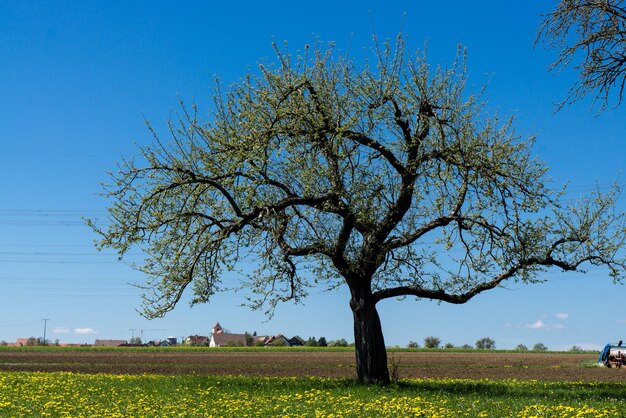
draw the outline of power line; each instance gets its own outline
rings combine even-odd
[[[105,214],[108,212],[104,209],[0,209],[0,214],[32,214],[41,216],[46,214],[46,216],[56,214],[62,215],[64,214],[69,215],[96,214]]]
[[[98,252],[88,253],[66,252],[36,252],[4,251],[0,251],[0,255],[25,255],[48,256],[54,255],[69,256],[99,256],[99,257],[111,255],[115,255],[117,253],[104,253]],[[144,254],[138,253],[127,253],[124,255],[142,255]]]
[[[23,323],[9,324],[0,324],[0,327],[22,327],[37,324],[38,322],[39,321],[34,321],[32,322]]]
[[[32,264],[67,264],[72,265],[76,264],[81,265],[107,265],[105,264],[124,266],[132,268],[141,268],[143,265],[143,260],[135,262],[136,261],[105,261],[77,259],[38,259],[34,258],[32,259],[28,258],[12,259],[0,258],[0,263]]]
[[[0,220],[0,225],[9,226],[68,226],[66,227],[75,226],[87,226],[85,222],[79,221],[61,221],[63,220],[55,221],[30,221],[8,220]]]

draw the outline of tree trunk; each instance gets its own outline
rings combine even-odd
[[[372,299],[371,291],[368,286],[365,288],[351,289],[352,297],[350,303],[353,312],[354,322],[355,347],[357,375],[360,382],[366,384],[379,384],[386,385],[390,383],[390,379],[388,370],[386,349],[380,321],[375,304]]]

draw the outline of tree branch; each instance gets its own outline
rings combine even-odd
[[[396,158],[393,152],[386,147],[384,145],[362,133],[356,132],[349,130],[340,130],[339,134],[346,138],[379,152],[401,176],[406,176],[408,173],[405,166]]]

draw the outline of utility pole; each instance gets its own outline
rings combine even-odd
[[[43,344],[45,347],[46,343],[46,335],[47,321],[51,320],[46,318],[41,320],[44,321],[43,341]]]
[[[130,329],[131,333],[132,333],[131,336],[131,343],[134,343],[134,339],[135,331],[137,331],[137,329]]]
[[[164,329],[141,329],[140,331],[141,339],[141,340],[143,344],[144,331],[164,331]]]

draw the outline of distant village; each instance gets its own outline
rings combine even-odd
[[[180,341],[175,337],[171,337],[144,342],[138,337],[133,337],[129,340],[103,339],[96,339],[93,344],[73,344],[57,342],[53,343],[46,341],[45,345],[70,346],[119,347],[139,346],[154,347],[163,347],[183,345],[190,346],[229,347],[275,346],[291,347],[302,346],[325,346],[329,345],[324,337],[318,340],[313,337],[305,340],[298,336],[288,338],[281,334],[270,336],[259,336],[255,333],[251,334],[247,333],[240,334],[228,332],[218,322],[211,328],[211,334],[207,336],[199,335],[191,335],[184,338]],[[29,338],[19,338],[14,342],[5,344],[14,347],[44,345],[39,339],[31,337]],[[342,339],[337,341],[333,341],[330,345],[345,346],[346,341]]]

